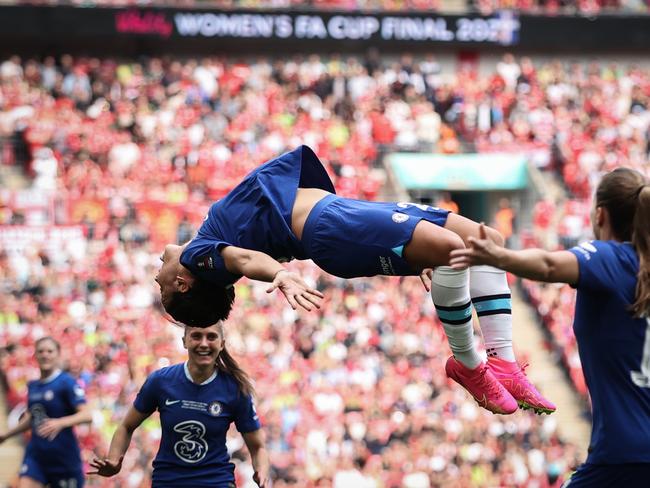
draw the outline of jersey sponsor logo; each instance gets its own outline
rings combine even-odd
[[[166,399],[165,401],[165,405],[168,406],[173,405],[180,402],[182,400],[176,400]]]
[[[199,268],[214,269],[214,264],[212,256],[202,256],[197,258],[197,265]]]
[[[390,257],[381,256],[379,257],[381,270],[383,275],[395,275],[395,271],[391,260]]]
[[[37,428],[46,420],[49,418],[46,411],[45,406],[39,403],[36,403],[31,406],[29,410],[32,417],[33,426]],[[37,431],[35,435],[38,435]]]
[[[207,454],[208,450],[208,445],[205,439],[206,429],[203,423],[193,420],[189,420],[180,423],[173,427],[173,431],[182,435],[182,438],[174,444],[174,452],[178,458],[185,462],[193,464],[203,460]]]
[[[209,404],[208,408],[208,412],[213,416],[218,416],[222,413],[223,409],[222,405],[218,402],[214,401]]]
[[[405,222],[409,220],[410,216],[402,213],[394,212],[392,216],[392,220],[396,223],[401,223]]]

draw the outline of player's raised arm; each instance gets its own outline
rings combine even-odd
[[[228,246],[222,249],[221,253],[228,271],[235,274],[239,274],[260,281],[271,282],[271,286],[267,290],[268,294],[277,289],[282,292],[292,307],[296,310],[299,306],[310,312],[313,307],[320,308],[320,302],[323,297],[322,293],[311,287],[296,273],[289,271],[279,262],[270,256],[264,253],[234,246]]]
[[[76,412],[72,415],[56,418],[51,418],[47,419],[41,423],[37,430],[39,435],[52,441],[58,434],[62,430],[66,428],[85,423],[92,423],[92,410],[87,404],[82,404],[77,407]]]

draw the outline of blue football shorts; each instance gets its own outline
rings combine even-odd
[[[650,486],[650,463],[619,464],[607,465],[603,465],[585,463],[578,467],[576,471],[562,486],[562,488],[644,488]]]
[[[84,476],[81,469],[77,469],[68,471],[64,471],[48,469],[47,463],[39,462],[34,456],[27,454],[24,459],[20,471],[20,477],[28,477],[41,483],[46,486],[48,485],[54,488],[83,488],[84,484]]]
[[[342,198],[335,195],[328,195],[317,203],[311,211],[305,223],[302,238],[302,244],[307,256],[326,272],[342,278],[349,278],[382,275],[412,276],[419,274],[419,270],[412,269],[402,256],[405,245],[410,241],[416,226],[422,219],[442,227],[446,224],[449,211],[426,205],[412,203],[372,202]]]

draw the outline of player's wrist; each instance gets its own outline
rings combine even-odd
[[[273,276],[273,281],[277,278],[280,273],[284,272],[288,272],[288,270],[287,269],[283,267],[275,272]]]

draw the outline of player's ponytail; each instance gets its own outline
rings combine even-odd
[[[224,346],[217,359],[217,369],[223,372],[230,374],[235,380],[239,387],[241,393],[246,396],[254,396],[254,389],[249,376],[238,363],[230,354],[226,347]]]
[[[224,340],[224,346],[219,355],[216,362],[216,366],[218,370],[231,375],[235,379],[241,393],[246,396],[253,396],[255,392],[249,376],[234,358],[230,354],[225,344],[225,334],[223,322],[219,322],[217,325]]]
[[[650,185],[645,184],[638,190],[637,199],[637,208],[634,219],[633,227],[632,242],[639,256],[639,269],[636,292],[635,301],[631,308],[637,317],[645,315],[650,318]]]

